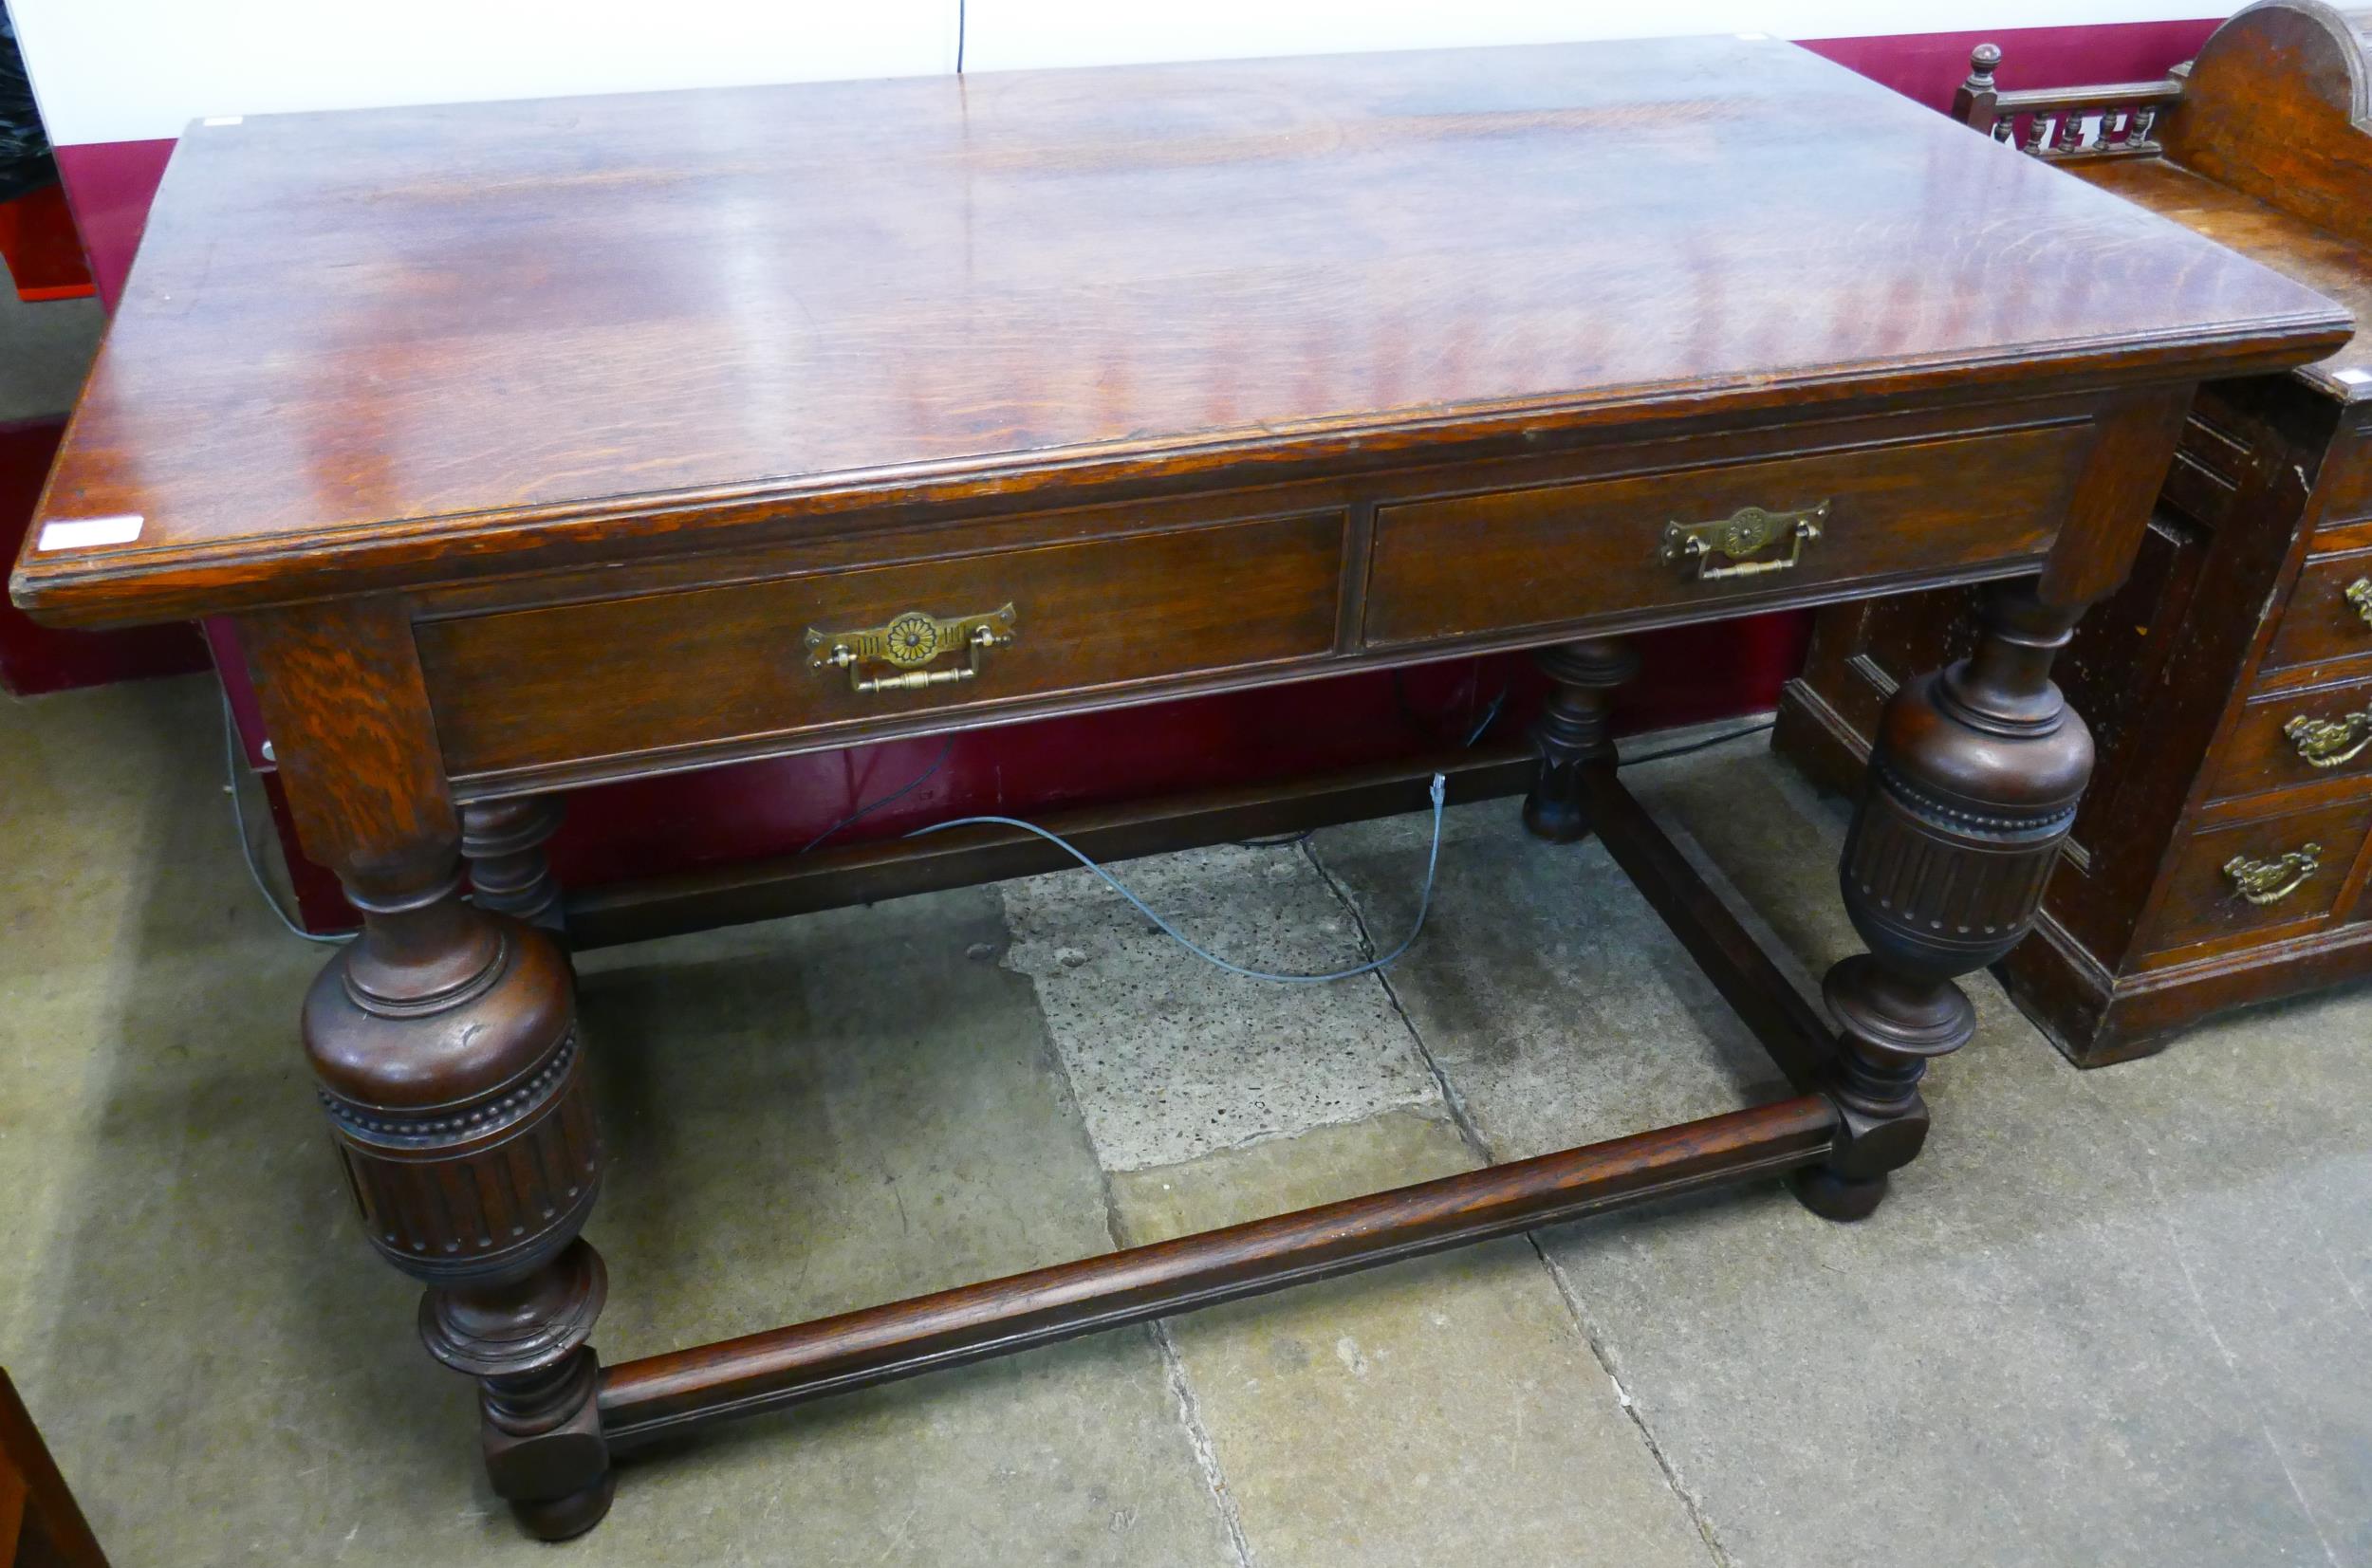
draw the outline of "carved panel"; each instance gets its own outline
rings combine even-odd
[[[2010,950],[2029,927],[2074,811],[2070,806],[2043,819],[1974,813],[1925,795],[1881,766],[1858,814],[1844,858],[1844,891],[1858,916],[1887,926],[1899,950],[1915,950],[1952,972],[1966,972]]]
[[[357,1106],[324,1093],[349,1183],[370,1240],[398,1266],[422,1280],[440,1282],[498,1273],[562,1245],[578,1229],[599,1186],[600,1138],[579,1066],[577,1038],[572,1028],[549,1060],[528,1079],[473,1106],[445,1107],[429,1116],[398,1116]]]

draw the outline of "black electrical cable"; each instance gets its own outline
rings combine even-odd
[[[1640,755],[1619,758],[1618,766],[1629,766],[1669,759],[1707,749],[1774,729],[1777,721],[1773,719],[1714,736]]]
[[[933,763],[900,788],[862,806],[819,833],[796,853],[803,857],[838,833],[866,817],[913,792],[936,774],[944,765],[952,752],[954,737],[950,735]]]

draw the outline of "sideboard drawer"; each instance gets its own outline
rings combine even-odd
[[[2252,932],[2308,925],[2331,915],[2372,823],[2372,803],[2348,803],[2196,832],[2174,856],[2166,899],[2157,915],[2147,945],[2153,953],[2166,953]],[[2256,881],[2254,900],[2242,888],[2243,877]]]
[[[2372,775],[2372,678],[2340,685],[2254,696],[2246,705],[2235,728],[2220,748],[2209,793],[2211,799],[2228,799],[2279,788]]]
[[[852,571],[789,576],[710,588],[422,621],[416,633],[448,771],[459,778],[591,759],[850,728],[887,716],[975,708],[1047,694],[1329,655],[1336,643],[1344,516],[1329,511]],[[866,655],[850,665],[826,663],[835,645]],[[975,651],[965,632],[986,624],[994,639]],[[897,663],[882,632],[900,622]]]
[[[1885,576],[2042,555],[2051,544],[2092,434],[2088,424],[2068,422],[1862,446],[1781,459],[1677,469],[1386,506],[1379,510],[1363,629],[1366,644],[1380,647],[1556,625],[1602,613],[1787,596]],[[1817,536],[1797,540],[1784,527],[1756,548],[1750,534],[1738,557],[1675,552],[1670,528],[1719,524],[1751,507],[1780,514],[1816,514]]]
[[[2326,459],[2322,479],[2323,527],[2334,528],[2372,519],[2372,425],[2337,439]]]
[[[2372,529],[2357,528],[2333,541],[2354,546],[2308,555],[2264,662],[2268,671],[2372,655]]]

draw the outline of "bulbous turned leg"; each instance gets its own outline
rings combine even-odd
[[[462,854],[468,865],[474,904],[551,931],[564,930],[559,886],[553,878],[544,846],[562,822],[563,803],[557,796],[532,796],[463,805],[459,810]]]
[[[1532,733],[1542,756],[1538,778],[1523,805],[1524,824],[1537,837],[1558,843],[1578,841],[1591,831],[1578,769],[1585,761],[1614,757],[1611,725],[1614,692],[1638,674],[1640,662],[1637,650],[1621,639],[1599,638],[1564,644],[1538,651],[1535,660],[1555,684]]]
[[[1841,1031],[1828,1092],[1843,1115],[1844,1140],[1827,1163],[1797,1172],[1794,1189],[1807,1207],[1833,1220],[1862,1219],[1883,1198],[1888,1172],[1911,1161],[1924,1141],[1929,1118],[1918,1086],[1929,1061],[1956,1049],[1974,1034],[1974,1009],[1954,980],[2007,955],[2030,928],[2093,763],[2091,736],[2048,675],[2081,610],[2042,603],[2028,584],[1996,590],[1986,606],[1984,634],[1973,657],[1901,687],[1882,713],[1866,780],[1843,855],[1841,880],[1848,914],[1870,951],[1841,961],[1826,975],[1823,991]]]
[[[598,1191],[602,1153],[583,1073],[567,962],[549,933],[462,901],[455,862],[440,878],[348,890],[366,918],[363,932],[314,983],[304,1010],[304,1038],[367,1235],[391,1264],[426,1284],[419,1329],[437,1360],[480,1381],[486,1462],[493,1485],[531,1532],[555,1540],[590,1528],[607,1508],[612,1482],[595,1404],[596,1359],[587,1343],[606,1291],[602,1261],[578,1236]]]

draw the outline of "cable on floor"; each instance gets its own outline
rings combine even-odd
[[[905,836],[910,839],[966,825],[998,825],[1024,830],[1061,848],[1102,879],[1161,932],[1190,952],[1222,970],[1253,980],[1282,984],[1316,984],[1336,982],[1376,972],[1387,968],[1408,950],[1423,929],[1429,912],[1441,841],[1446,797],[1446,776],[1436,773],[1429,789],[1433,811],[1432,840],[1418,911],[1407,936],[1389,952],[1363,964],[1325,973],[1303,974],[1258,970],[1219,957],[1187,937],[1098,862],[1059,835],[1020,819],[999,816],[965,817],[917,829]]]
[[[1774,729],[1777,722],[1775,718],[1717,735],[1636,756],[1621,757],[1617,766],[1626,767],[1691,754]]]

